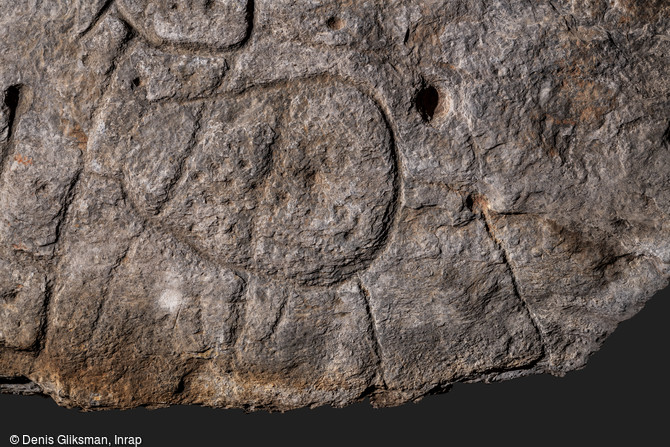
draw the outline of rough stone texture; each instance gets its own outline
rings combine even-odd
[[[453,382],[491,381],[544,372],[560,375],[582,366],[619,322],[634,315],[670,275],[670,4],[664,0],[491,0],[374,1],[286,0],[158,0],[0,1],[0,281],[0,392],[46,393],[60,404],[87,409],[188,404],[280,410],[326,404],[341,406],[367,398],[376,406],[395,405],[448,389]]]

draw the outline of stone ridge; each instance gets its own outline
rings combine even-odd
[[[0,0],[0,355],[0,393],[47,394],[61,405],[88,410],[183,404],[277,410],[323,405],[343,406],[366,399],[376,406],[393,406],[449,389],[453,383],[503,380],[536,373],[562,374],[581,367],[619,323],[635,314],[670,278],[670,59],[670,6],[666,1],[598,0],[494,0],[368,1],[224,0],[204,1],[110,0],[16,3]]]

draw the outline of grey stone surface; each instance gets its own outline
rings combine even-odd
[[[670,276],[670,6],[666,1],[596,0],[514,0],[354,1],[234,0],[192,1],[114,0],[0,2],[0,278],[0,392],[45,393],[62,405],[88,409],[187,404],[279,410],[328,404],[340,407],[367,398],[377,406],[396,405],[448,389],[453,383],[502,380],[537,373],[562,374],[582,366],[620,322],[634,315]]]

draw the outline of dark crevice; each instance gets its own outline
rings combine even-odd
[[[369,398],[374,401],[374,396],[378,394],[379,389],[376,385],[372,384],[363,390],[358,397],[357,400],[361,401]]]
[[[450,391],[453,385],[450,383],[438,383],[438,384],[432,387],[432,388],[425,392],[425,396],[444,394]]]
[[[203,359],[189,359],[186,363],[182,374],[174,389],[174,394],[180,399],[188,398],[188,393],[190,386],[190,376],[197,372],[203,363]]]
[[[665,146],[670,148],[670,123],[669,123],[662,137],[662,144],[666,145]]]
[[[0,377],[0,385],[23,385],[33,383],[30,379],[24,376],[14,376],[12,377]]]
[[[21,86],[19,85],[15,85],[8,88],[5,93],[4,103],[10,110],[10,111],[14,112],[18,106],[20,94],[20,90]],[[10,119],[14,117],[10,115]]]
[[[175,394],[182,394],[185,390],[185,377],[181,377],[175,389]]]
[[[420,88],[415,97],[415,105],[422,118],[426,123],[432,120],[439,104],[439,94],[436,88],[430,85]]]
[[[465,199],[465,203],[464,203],[467,209],[471,212],[473,212],[474,200],[471,194],[469,194]]]
[[[7,130],[8,128],[7,140],[9,140],[14,132],[14,124],[16,116],[17,109],[20,101],[21,91],[22,85],[12,85],[5,91],[4,102],[5,107],[8,109],[8,117]]]
[[[8,303],[12,303],[16,298],[18,295],[18,289],[13,289],[9,291],[0,292],[0,302]]]
[[[238,49],[246,44],[250,39],[252,35],[254,27],[255,9],[254,0],[248,0],[247,3],[246,15],[247,25],[248,23],[246,34],[244,38],[237,44],[232,46],[231,49]]]
[[[42,394],[43,392],[42,388],[36,383],[24,376],[18,376],[4,377],[0,376],[0,393],[20,395],[29,395]]]

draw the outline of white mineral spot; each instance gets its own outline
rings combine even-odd
[[[101,173],[102,169],[102,166],[96,159],[92,160],[90,166],[91,166],[91,170],[96,173]]]
[[[174,313],[180,306],[182,302],[183,297],[180,291],[172,288],[163,291],[159,299],[159,305],[164,309],[170,312],[170,313]]]

